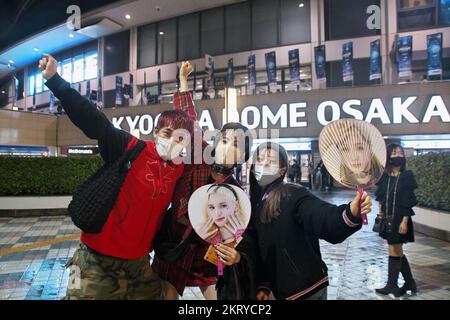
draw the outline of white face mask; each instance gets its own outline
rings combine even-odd
[[[169,139],[158,137],[156,145],[156,149],[158,154],[162,159],[166,161],[175,159],[176,158],[180,155],[183,150],[184,146],[181,144],[175,144],[172,146],[170,139]]]
[[[271,167],[268,167],[256,165],[254,167],[254,174],[257,181],[260,186],[264,186],[268,185],[280,177],[279,169]]]

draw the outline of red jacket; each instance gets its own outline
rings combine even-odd
[[[90,234],[82,233],[81,242],[94,250],[106,255],[126,259],[134,259],[145,255],[152,251],[152,244],[154,236],[161,226],[163,216],[172,198],[176,182],[183,172],[183,165],[175,165],[171,162],[167,162],[164,168],[164,161],[160,159],[156,151],[154,142],[148,141],[146,147],[134,162],[122,187],[115,205],[109,216],[100,234]],[[138,141],[135,137],[128,146],[127,150]]]

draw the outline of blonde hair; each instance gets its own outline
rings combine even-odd
[[[241,221],[245,221],[246,218],[240,204],[239,198],[236,193],[234,189],[230,186],[226,184],[216,184],[218,185],[213,185],[208,189],[207,194],[207,198],[208,200],[204,209],[205,219],[207,220],[209,215],[208,210],[208,205],[209,199],[212,194],[218,194],[218,193],[226,196],[229,198],[234,199],[236,202],[236,209],[239,213],[239,217]],[[213,223],[210,230],[208,231],[212,231],[214,230],[217,232],[213,235],[215,236],[219,230],[219,227],[214,223]]]

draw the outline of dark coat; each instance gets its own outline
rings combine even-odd
[[[235,249],[240,253],[241,258],[239,263],[231,266],[225,266],[223,276],[219,277],[217,283],[217,296],[218,300],[256,300],[256,289],[255,264],[257,257],[254,234],[250,228],[245,232],[241,241]]]
[[[412,208],[417,204],[417,200],[414,191],[417,187],[417,183],[411,170],[406,170],[400,174],[397,187],[395,208],[393,208],[394,194],[394,188],[397,177],[390,177],[386,172],[382,177],[378,183],[377,182],[378,187],[375,193],[376,201],[381,202],[381,212],[388,215],[394,214],[393,232],[388,235],[382,235],[383,238],[387,240],[389,244],[397,244],[409,242],[414,242],[414,228],[412,218],[411,218],[414,214]],[[404,216],[410,217],[408,220],[408,232],[404,235],[399,234],[399,228]],[[388,208],[386,198],[388,192],[389,194],[389,201]],[[389,180],[390,178],[389,189],[389,193],[387,189]]]
[[[276,299],[305,299],[328,285],[327,267],[321,257],[319,238],[335,244],[343,241],[362,227],[361,219],[353,217],[348,204],[336,206],[320,200],[303,187],[297,185],[287,184],[287,193],[281,200],[280,215],[267,224],[261,223],[260,212],[265,200],[258,201],[254,207],[254,224],[256,228],[261,264],[257,264],[259,285],[271,289]]]

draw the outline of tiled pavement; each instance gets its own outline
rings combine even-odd
[[[52,240],[79,232],[68,217],[40,217],[38,218],[0,218],[0,299],[28,299],[32,300],[51,299],[60,299],[65,295],[68,279],[68,270],[64,268],[66,262],[76,249],[79,242],[77,239],[58,242]],[[395,299],[390,296],[385,297],[375,294],[373,288],[383,286],[387,277],[387,246],[384,241],[371,231],[374,218],[376,214],[376,205],[374,211],[369,217],[369,225],[342,243],[334,245],[321,241],[322,255],[329,268],[330,282],[328,289],[328,299]],[[442,299],[450,300],[450,243],[416,234],[416,242],[404,246],[419,288],[419,294],[405,296],[399,299],[426,300]],[[318,196],[330,202],[338,204],[350,201],[352,193],[345,191],[330,193],[318,193]],[[190,288],[185,291],[183,299],[204,299],[198,288]],[[50,240],[44,246],[23,250],[25,245],[31,245],[46,240]]]

